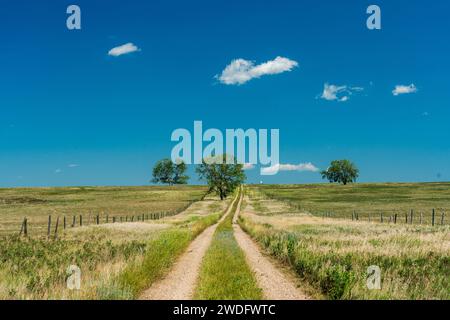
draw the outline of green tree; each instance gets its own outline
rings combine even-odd
[[[329,180],[332,184],[334,182],[341,183],[345,185],[349,183],[355,182],[359,175],[359,171],[355,165],[355,164],[348,160],[335,160],[331,162],[331,163],[328,169],[321,172],[322,178]]]
[[[221,200],[225,199],[229,195],[246,180],[246,176],[243,170],[243,165],[238,163],[233,159],[232,163],[227,163],[226,159],[230,156],[225,155],[221,155],[213,158],[205,159],[203,160],[202,164],[197,167],[196,172],[198,173],[200,180],[205,180],[209,187],[209,192],[214,192],[219,196]]]
[[[187,184],[189,177],[185,173],[187,169],[187,165],[182,161],[178,161],[178,162],[174,164],[173,169],[173,183],[176,184]]]
[[[187,167],[185,163],[181,161],[174,164],[170,159],[162,159],[156,163],[153,169],[152,175],[153,177],[152,182],[157,183],[170,184],[168,185],[179,184],[186,184],[190,178],[185,174]]]

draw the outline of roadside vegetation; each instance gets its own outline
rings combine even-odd
[[[359,220],[372,221],[393,222],[393,217],[397,213],[397,223],[406,223],[406,215],[410,224],[411,209],[413,214],[413,223],[427,225],[432,224],[432,210],[435,209],[435,224],[440,226],[443,212],[444,214],[443,224],[450,224],[450,183],[375,183],[371,184],[350,184],[346,185],[326,184],[282,185],[270,185],[258,186],[253,189],[261,199],[262,204],[267,200],[273,199],[282,201],[297,211],[306,212],[319,216],[326,215],[335,218],[352,219],[352,214],[357,214]]]
[[[228,202],[207,197],[205,201],[196,202],[181,214],[154,221],[118,223],[85,226],[81,228],[66,229],[56,240],[40,236],[19,237],[15,235],[5,235],[0,240],[0,299],[135,299],[141,291],[167,272],[176,258],[196,236],[208,226],[218,221]],[[69,290],[65,282],[70,275],[66,269],[72,265],[79,267],[81,271],[81,285],[79,290]],[[168,205],[161,202],[163,206]]]
[[[100,222],[105,223],[107,214],[110,222],[116,216],[119,222],[119,217],[166,212],[179,212],[193,202],[199,200],[205,195],[207,188],[203,186],[176,186],[168,187],[151,186],[147,187],[72,187],[50,188],[0,188],[0,236],[19,233],[24,216],[28,218],[28,234],[32,237],[45,235],[47,231],[48,216],[52,214],[52,230],[58,215],[60,219],[60,230],[63,216],[67,216],[67,227],[71,225],[73,216],[77,217],[76,226],[79,226],[79,216],[83,215],[83,225],[95,224],[95,216],[100,214]]]
[[[244,254],[237,243],[233,233],[232,222],[234,214],[238,205],[238,201],[235,201],[233,208],[226,218],[220,223],[215,232],[211,245],[206,254],[203,260],[198,283],[194,297],[195,299],[210,300],[243,300],[252,299],[257,300],[262,299],[262,291],[258,286],[255,277],[246,262]]]
[[[239,221],[242,228],[256,240],[267,252],[294,269],[298,276],[307,282],[330,299],[450,299],[450,226],[415,225],[378,223],[365,221],[353,221],[312,216],[308,213],[296,211],[276,200],[262,200],[258,191],[251,187],[246,208]],[[306,198],[304,191],[311,197],[313,203],[330,206],[341,205],[333,201],[325,202],[323,198],[332,198],[331,190],[323,191],[324,186],[291,186],[276,188],[269,186],[263,191],[270,192],[274,199],[287,197],[292,201],[294,192],[302,195],[302,199]],[[371,290],[367,288],[367,268],[374,265],[381,269],[381,290]],[[423,196],[431,191],[427,187],[439,189],[436,185],[424,185],[424,191],[418,186],[406,186],[406,190],[415,189],[415,194]],[[258,206],[252,203],[264,201],[264,208],[278,208],[277,215],[269,215],[265,212],[258,212]],[[393,185],[385,187],[390,190],[390,198],[396,198],[395,189]],[[405,191],[404,186],[400,185],[398,189],[403,196],[410,193]],[[371,186],[364,186],[361,191],[365,191]],[[389,205],[395,206],[400,204],[393,202]],[[440,190],[444,195],[448,190]],[[356,201],[349,197],[347,201]],[[415,204],[409,200],[408,205]],[[439,201],[445,201],[445,196]]]

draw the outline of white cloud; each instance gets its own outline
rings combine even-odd
[[[77,164],[69,164],[68,167],[71,168],[75,168],[80,166]]]
[[[59,169],[56,169],[54,173],[57,174],[61,173],[62,171],[62,170],[58,168]]]
[[[256,65],[251,61],[243,59],[238,59],[234,60],[223,70],[221,75],[216,75],[215,77],[224,84],[229,85],[243,84],[254,78],[258,78],[265,75],[272,75],[290,71],[294,68],[298,66],[298,62],[279,56],[274,59],[258,65]]]
[[[394,96],[397,96],[403,94],[417,93],[417,89],[415,85],[413,84],[412,84],[407,86],[405,85],[397,85],[393,91],[392,92]]]
[[[349,100],[351,95],[356,92],[360,92],[364,90],[364,88],[362,87],[349,87],[345,85],[340,86],[326,83],[325,82],[324,87],[322,94],[320,98],[330,101],[335,101],[344,102]]]
[[[255,168],[255,166],[253,164],[249,163],[245,163],[243,166],[243,170],[251,170]]]
[[[265,175],[271,175],[275,174],[280,171],[298,171],[302,172],[305,171],[312,172],[316,172],[320,170],[310,162],[307,163],[301,163],[297,165],[289,164],[277,164],[270,167],[263,168],[261,169],[261,173]]]
[[[108,55],[116,57],[122,55],[138,51],[140,51],[140,49],[132,43],[128,43],[126,44],[112,48],[108,53]]]

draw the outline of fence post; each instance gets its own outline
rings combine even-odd
[[[22,224],[20,234],[21,236],[23,232],[24,236],[27,236],[27,218],[25,217]]]
[[[408,224],[408,213],[405,213],[405,224]]]
[[[58,229],[59,223],[59,216],[57,216],[57,218],[55,226],[55,239],[57,236]]]
[[[66,217],[64,214],[63,219],[63,228],[65,231],[66,227]]]
[[[109,216],[107,213],[106,218],[106,223],[109,223]]]
[[[72,228],[74,228],[76,224],[76,217],[74,214],[72,224]]]
[[[51,224],[51,214],[50,216],[49,214],[48,221],[47,235],[48,237],[50,236]]]
[[[441,215],[441,225],[444,225],[444,213],[445,215],[444,210]]]
[[[368,217],[368,221],[371,222],[371,216],[369,212]]]
[[[80,228],[83,224],[83,219],[81,213],[79,218],[80,222]]]
[[[97,214],[96,217],[96,223],[98,226],[100,221],[99,220],[99,214]]]
[[[420,212],[420,221],[419,222],[421,226],[423,219],[423,212]]]
[[[383,213],[380,213],[380,222],[383,223]]]
[[[145,219],[145,215],[143,213],[142,215],[142,221],[146,220]]]
[[[396,224],[397,220],[397,214],[394,214],[394,224]]]
[[[410,224],[413,224],[414,211],[415,210],[411,209],[410,214]]]
[[[436,225],[435,224],[435,210],[433,207],[432,212],[432,226]]]

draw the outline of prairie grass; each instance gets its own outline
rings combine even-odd
[[[148,186],[146,187],[72,187],[50,188],[0,188],[0,235],[7,235],[18,232],[25,216],[28,220],[28,231],[31,236],[37,236],[46,234],[48,215],[53,215],[53,229],[56,218],[60,216],[60,228],[62,224],[62,217],[66,216],[68,226],[72,223],[73,216],[77,217],[76,225],[79,225],[79,216],[83,215],[83,225],[95,224],[95,216],[100,214],[100,223],[105,223],[107,214],[111,223],[112,217],[116,216],[119,222],[119,217],[166,212],[177,212],[183,209],[193,202],[202,199],[207,189],[202,186],[176,186],[170,187]]]
[[[318,217],[302,212],[297,213],[293,212],[272,216],[262,215],[252,206],[252,199],[248,199],[246,208],[239,221],[244,230],[256,240],[272,255],[293,268],[300,277],[331,299],[450,299],[450,226],[401,225],[385,224],[363,221],[352,221]],[[381,290],[369,290],[366,285],[367,269],[371,264],[381,268]]]
[[[189,242],[208,226],[218,221],[222,212],[212,212],[208,209],[214,202],[216,208],[226,207],[227,201],[220,202],[215,199],[196,202],[177,216],[171,216],[157,221],[135,222],[94,225],[68,229],[61,233],[57,239],[49,239],[41,236],[19,237],[15,235],[6,235],[0,238],[0,299],[135,299],[141,290],[166,273],[177,256],[185,249]],[[66,288],[67,267],[71,265],[77,265],[81,270],[81,290],[70,290]]]
[[[216,230],[210,247],[204,257],[194,298],[204,300],[243,300],[250,299],[257,300],[262,299],[262,291],[258,286],[255,277],[246,262],[244,254],[235,239],[233,234],[232,221],[238,202],[239,201],[235,201],[233,208],[226,218],[220,223]]]
[[[418,224],[431,224],[431,217],[432,209],[435,209],[435,224],[441,225],[442,213],[444,213],[444,224],[450,224],[450,183],[383,183],[359,184],[348,185],[322,184],[288,185],[270,185],[256,186],[252,188],[252,197],[263,203],[268,199],[273,199],[282,201],[297,211],[309,212],[314,215],[321,216],[327,213],[333,217],[351,219],[353,213],[357,213],[360,220],[369,220],[369,215],[371,221],[380,221],[383,214],[383,221],[388,222],[397,213],[397,223],[406,223],[406,215],[410,224],[410,214],[413,209],[413,223]]]

